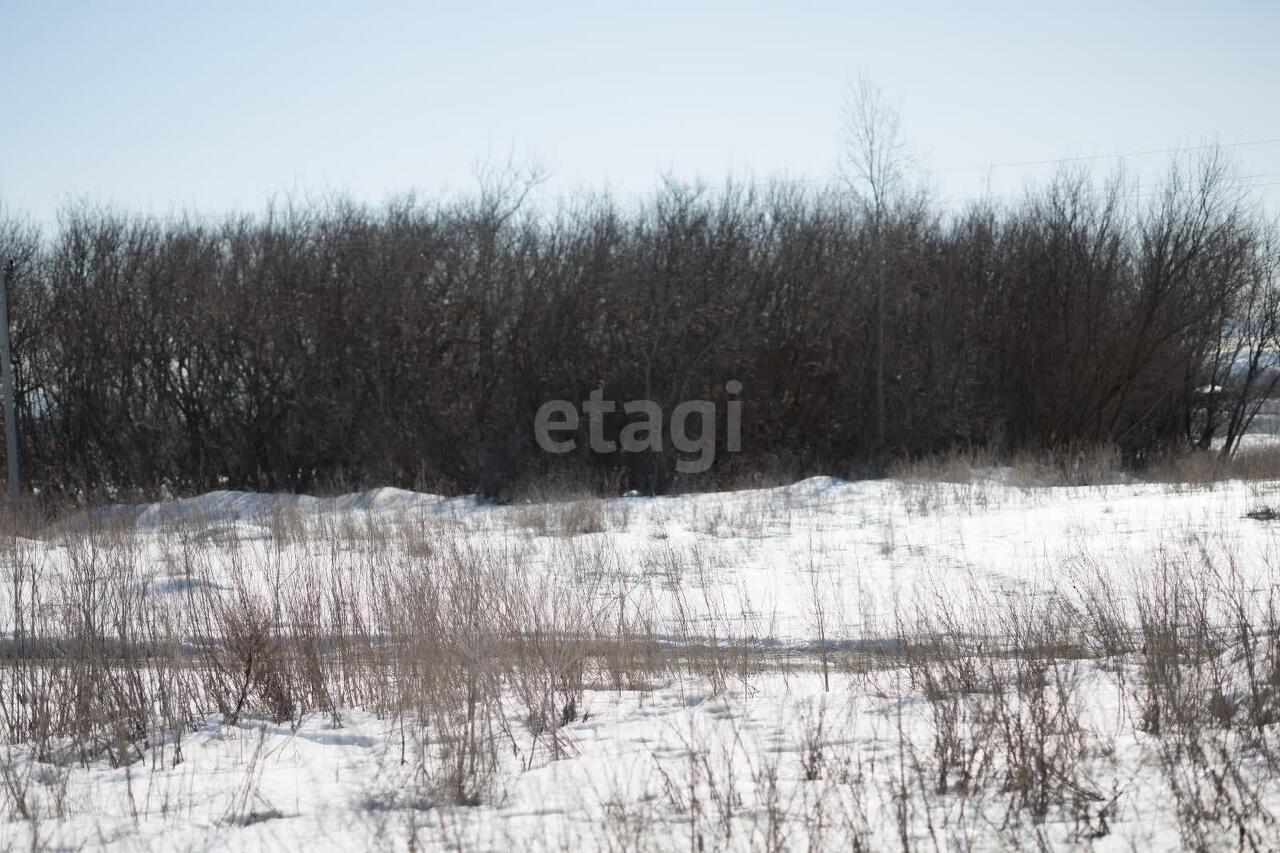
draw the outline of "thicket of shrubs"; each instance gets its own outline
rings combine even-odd
[[[14,218],[0,224],[0,253],[17,261],[11,291],[24,478],[48,495],[117,497],[229,487],[308,490],[390,484],[497,495],[560,470],[621,488],[661,491],[699,486],[677,476],[669,440],[660,455],[592,454],[584,435],[573,455],[549,456],[534,444],[533,415],[547,399],[583,400],[597,387],[611,400],[652,399],[669,412],[681,399],[704,398],[724,407],[726,381],[743,382],[742,452],[719,457],[709,479],[774,469],[843,474],[878,470],[890,459],[961,447],[1058,452],[1111,443],[1138,465],[1160,452],[1235,439],[1275,377],[1268,360],[1277,328],[1276,244],[1223,158],[1215,154],[1172,171],[1154,190],[1069,172],[1009,205],[976,202],[957,212],[921,193],[906,192],[874,210],[848,189],[741,183],[712,190],[669,184],[651,198],[629,205],[602,195],[549,206],[521,204],[522,186],[499,182],[468,198],[396,201],[376,209],[341,200],[277,206],[257,217],[149,219],[80,206],[67,210],[51,234]],[[626,418],[607,421],[605,435],[615,438]]]

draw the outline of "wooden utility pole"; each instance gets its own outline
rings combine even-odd
[[[11,509],[16,512],[19,507],[20,489],[16,416],[13,368],[11,356],[10,332],[8,312],[8,286],[13,277],[13,261],[9,260],[0,271],[0,381],[2,385],[4,422],[6,449],[6,464],[8,497]]]

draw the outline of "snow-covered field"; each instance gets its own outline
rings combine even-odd
[[[217,493],[186,501],[109,510],[6,541],[0,600],[0,726],[0,849],[386,849],[722,850],[1082,847],[1105,849],[1274,848],[1280,844],[1277,723],[1280,719],[1280,649],[1273,649],[1280,522],[1263,511],[1280,507],[1280,482],[1022,488],[1010,470],[989,469],[961,483],[813,479],[780,488],[730,493],[499,507],[387,489],[332,499]]]

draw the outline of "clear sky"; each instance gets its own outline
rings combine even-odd
[[[955,3],[547,2],[525,3],[118,2],[0,1],[0,205],[45,222],[70,198],[156,213],[261,209],[273,193],[342,191],[374,203],[393,193],[467,189],[477,159],[533,155],[552,173],[544,194],[608,187],[624,195],[652,191],[661,173],[718,181],[729,175],[824,180],[834,172],[842,93],[859,72],[875,78],[901,110],[905,131],[943,198],[965,198],[989,186],[1002,195],[1053,167],[965,168],[990,164],[1161,149],[1216,139],[1226,144],[1280,139],[1280,3],[1079,3]],[[1242,173],[1275,203],[1280,194],[1280,141],[1237,147]],[[1139,156],[1130,163],[1139,172],[1163,163],[1164,157]]]

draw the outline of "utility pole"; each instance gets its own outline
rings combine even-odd
[[[8,312],[8,286],[13,277],[14,262],[10,259],[0,271],[0,384],[2,384],[8,496],[11,509],[16,512],[19,508],[20,488],[13,367],[11,357],[10,331]]]

